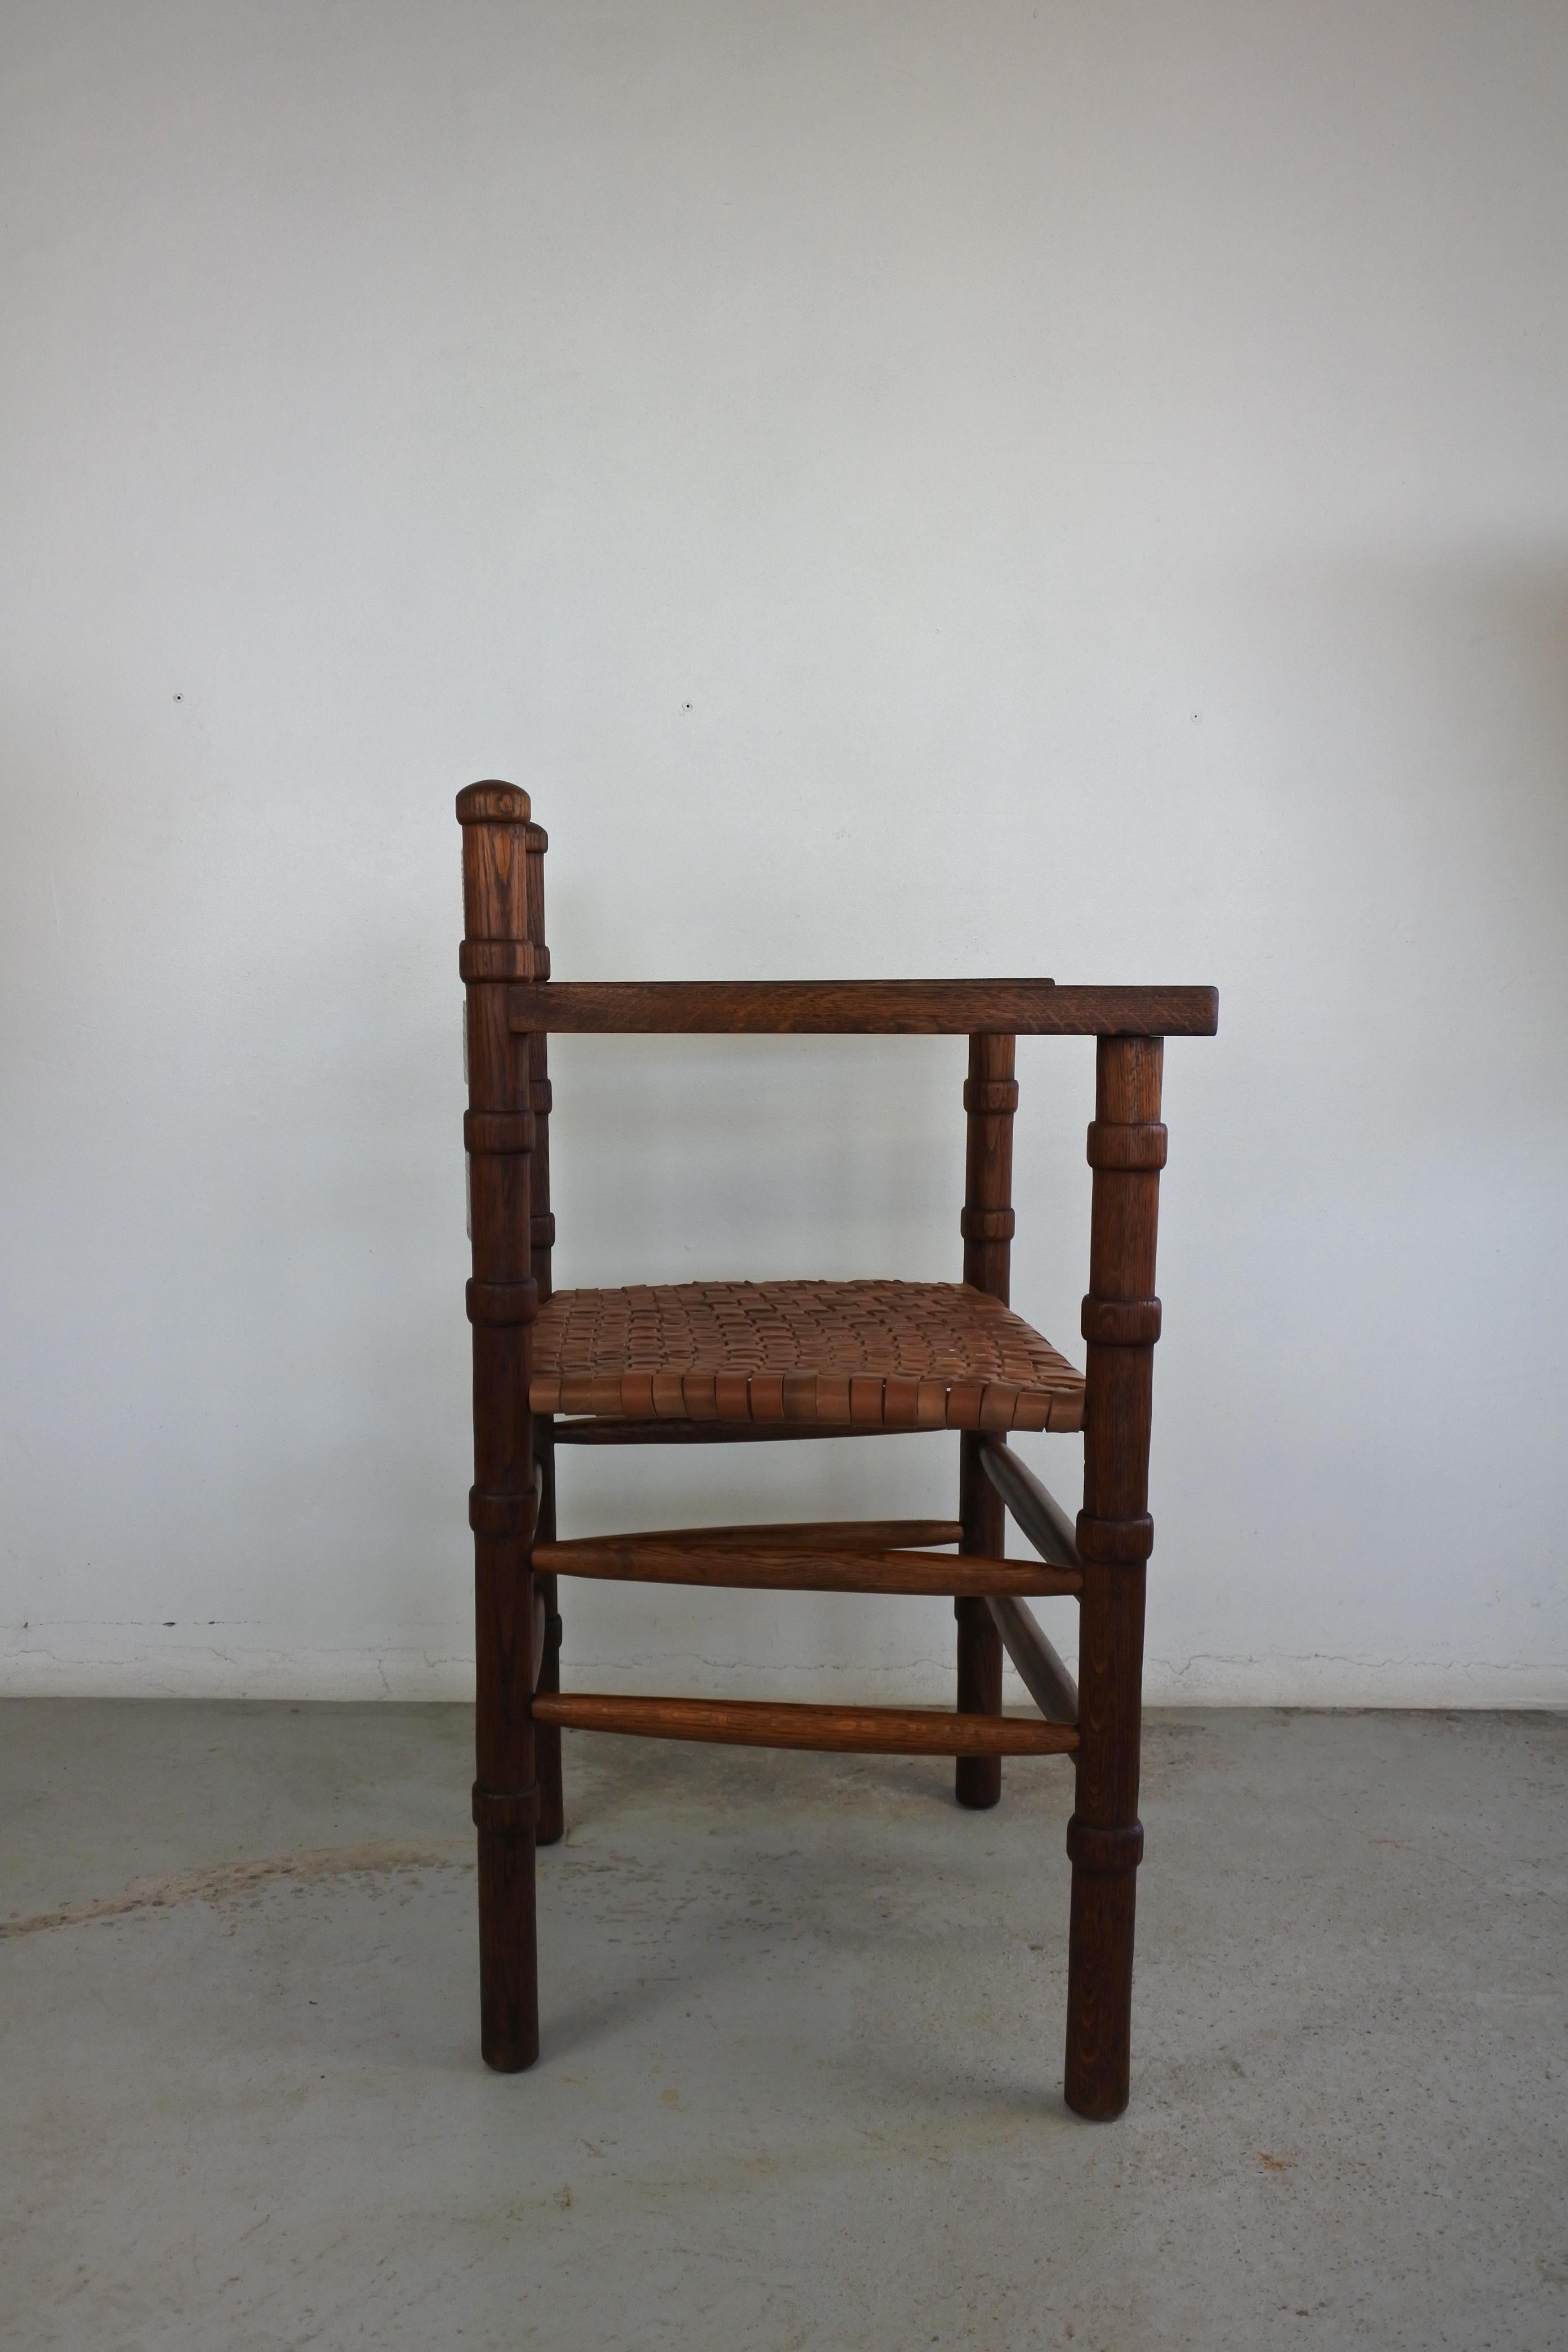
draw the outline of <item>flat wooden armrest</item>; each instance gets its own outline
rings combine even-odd
[[[542,983],[515,985],[509,992],[509,1024],[514,1032],[600,1034],[879,1034],[1167,1035],[1214,1034],[1217,1024],[1217,991],[1205,987],[1059,986],[1048,978],[977,980]]]

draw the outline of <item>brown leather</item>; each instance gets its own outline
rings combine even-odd
[[[534,1328],[530,1403],[535,1412],[641,1418],[767,1422],[816,1421],[931,1428],[1074,1431],[1081,1427],[1083,1378],[1038,1334],[994,1298],[965,1284],[799,1282],[700,1284],[559,1292],[542,1307]]]

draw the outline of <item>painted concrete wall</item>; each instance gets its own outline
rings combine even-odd
[[[558,977],[1006,972],[1219,983],[1221,1038],[1169,1047],[1149,1689],[1160,1699],[1500,1704],[1568,1698],[1563,1570],[1568,787],[1568,11],[1548,0],[961,5],[36,4],[12,0],[0,37],[3,820],[3,1643],[8,1687],[56,1691],[458,1694],[470,1685],[456,788],[484,773],[526,783],[551,834],[551,928]],[[559,1280],[957,1269],[962,1045],[565,1042],[556,1051]],[[942,1604],[584,1593],[571,1609],[568,1670],[585,1683],[941,1696],[952,1648]],[[569,1527],[942,1507],[956,1440],[571,1462]],[[1022,1047],[1015,1299],[1069,1346],[1084,1283],[1091,1048]],[[1024,1450],[1066,1492],[1077,1447],[1047,1438]]]

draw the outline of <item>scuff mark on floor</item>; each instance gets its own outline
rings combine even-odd
[[[310,1850],[241,1862],[204,1871],[132,1880],[121,1895],[100,1898],[0,1923],[0,1940],[121,1916],[145,1909],[168,1907],[195,1900],[222,1901],[275,1879],[320,1879],[426,1869],[471,1868],[473,1864],[426,1847],[371,1842],[354,1846]]]

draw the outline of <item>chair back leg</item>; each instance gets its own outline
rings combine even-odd
[[[527,1036],[529,1107],[533,1116],[533,1148],[530,1166],[530,1223],[531,1265],[541,1307],[552,1297],[555,1222],[551,1204],[549,1132],[552,1095],[548,1071],[548,1035],[541,1030]],[[535,1727],[535,1766],[541,1799],[537,1843],[546,1846],[560,1841],[564,1832],[561,1732],[558,1726]],[[549,978],[544,908],[543,860],[549,842],[544,829],[531,821],[527,829],[526,914],[536,979]],[[555,1466],[552,1416],[534,1416],[534,1443],[539,1475],[538,1541],[553,1542],[557,1536]],[[544,1616],[543,1653],[537,1683],[540,1692],[560,1693],[562,1631],[556,1576],[537,1579]]]
[[[482,2055],[493,2068],[515,2072],[533,2063],[539,2052],[534,1880],[535,1835],[540,1812],[531,1705],[542,1643],[542,1617],[531,1569],[539,1501],[528,1394],[538,1293],[531,1268],[530,1170],[533,1137],[527,1045],[513,1040],[508,1022],[508,984],[536,976],[527,922],[527,795],[512,787],[493,783],[471,786],[458,797],[464,847],[465,935],[460,962],[467,991],[468,1115],[472,1268],[467,1304],[473,1332],[474,1483],[468,1506],[476,1554],[476,1777],[471,1805],[478,1835]]]

